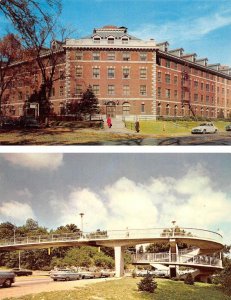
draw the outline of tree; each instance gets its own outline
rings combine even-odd
[[[6,94],[5,96],[5,92],[11,87],[13,88],[13,81],[17,79],[19,68],[16,64],[13,68],[9,67],[14,63],[15,63],[21,59],[22,59],[22,47],[18,37],[16,35],[12,34],[8,34],[0,40],[0,116],[2,113],[2,107],[3,101],[6,105],[8,98]]]
[[[15,28],[18,32],[21,38],[21,42],[26,50],[26,61],[30,61],[31,71],[37,70],[36,71],[41,74],[41,84],[38,91],[38,104],[39,110],[38,114],[40,115],[41,119],[45,119],[52,112],[51,104],[49,100],[50,98],[54,80],[58,80],[59,76],[55,77],[55,71],[60,59],[59,50],[60,52],[60,44],[56,45],[56,47],[47,48],[47,42],[53,40],[55,36],[54,32],[58,17],[61,11],[61,0],[45,0],[42,5],[40,0],[2,0],[0,3],[0,9],[12,22]],[[65,30],[61,29],[62,33],[64,34]]]
[[[154,293],[155,289],[157,288],[157,284],[154,280],[153,275],[152,275],[148,273],[137,285],[138,285],[138,289],[139,291],[143,291],[147,292]]]
[[[79,109],[82,115],[84,115],[85,118],[90,115],[90,119],[93,114],[99,113],[98,100],[93,91],[92,90],[91,86],[89,86],[85,92],[82,95],[79,105]]]

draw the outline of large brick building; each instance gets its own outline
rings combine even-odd
[[[58,47],[57,52],[60,57],[60,61],[56,68],[56,75],[59,79],[54,82],[51,99],[54,113],[62,114],[68,102],[79,99],[82,93],[90,84],[98,99],[102,115],[121,116],[142,116],[154,119],[158,116],[167,117],[180,117],[194,115],[210,118],[216,118],[220,116],[229,117],[231,113],[231,71],[229,67],[218,64],[208,64],[208,58],[199,59],[195,53],[185,54],[182,48],[170,50],[168,42],[156,44],[154,40],[144,41],[130,35],[125,27],[106,26],[99,29],[95,29],[91,35],[80,39],[68,39],[63,45],[53,42],[52,47]],[[22,115],[24,103],[35,89],[36,85],[20,84],[16,89],[12,87],[7,91],[7,100],[4,105],[6,114]],[[34,75],[38,88],[41,78],[39,73]]]

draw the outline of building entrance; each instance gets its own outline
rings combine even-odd
[[[109,102],[108,101],[106,108],[106,115],[111,117],[112,118],[116,117],[116,106],[115,102],[111,102],[113,101]]]

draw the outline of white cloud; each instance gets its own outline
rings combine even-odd
[[[186,41],[195,40],[203,37],[211,32],[226,26],[231,25],[231,17],[230,10],[221,10],[223,11],[218,11],[213,14],[207,15],[203,17],[193,18],[189,15],[186,19],[184,18],[160,24],[143,24],[136,30],[130,33],[143,39],[148,39],[153,38],[160,42],[160,41],[167,40],[171,42],[182,42]]]
[[[17,223],[25,223],[25,222],[28,218],[32,218],[35,219],[35,216],[33,211],[29,204],[25,203],[21,203],[16,201],[10,201],[6,202],[3,202],[0,206],[0,213],[2,220],[9,221],[9,220],[14,222]]]
[[[29,199],[30,198],[32,198],[32,194],[28,188],[26,188],[16,191],[16,194],[21,197],[25,197]]]
[[[80,212],[84,212],[84,231],[91,231],[99,228],[102,229],[148,228],[171,226],[171,220],[176,220],[178,225],[184,227],[191,227],[215,230],[221,227],[224,220],[228,220],[231,212],[231,201],[230,197],[220,190],[215,187],[209,176],[200,166],[189,170],[182,178],[176,179],[167,177],[159,178],[151,178],[148,182],[141,184],[125,178],[121,178],[114,183],[105,187],[99,194],[88,189],[78,189],[72,191],[65,202],[63,201],[52,202],[52,206],[59,212],[60,220],[63,225],[74,221],[80,228]]]
[[[52,171],[55,170],[61,166],[63,161],[63,154],[41,153],[42,154],[35,153],[21,154],[23,153],[18,154],[16,153],[14,154],[2,154],[3,158],[12,164],[15,165],[30,169],[35,170],[47,169]]]

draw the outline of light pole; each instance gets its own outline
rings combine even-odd
[[[81,236],[83,236],[83,219],[84,213],[81,213],[79,214],[81,218]]]

